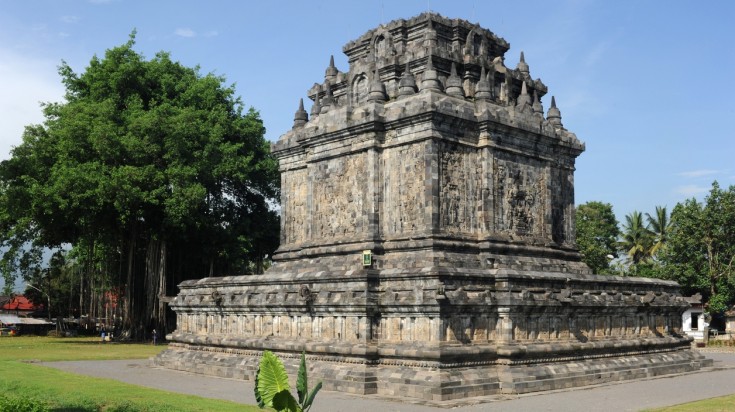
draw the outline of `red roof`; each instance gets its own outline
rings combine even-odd
[[[10,302],[6,303],[2,306],[2,310],[7,311],[35,311],[38,307],[29,301],[26,297],[21,295],[16,295]]]

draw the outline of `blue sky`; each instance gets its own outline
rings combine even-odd
[[[64,93],[56,69],[63,58],[77,73],[84,70],[92,56],[125,42],[133,29],[137,29],[137,50],[149,58],[162,49],[171,53],[172,58],[189,66],[200,65],[202,73],[215,72],[234,84],[245,105],[259,109],[272,142],[289,129],[299,101],[314,82],[321,82],[331,54],[340,70],[348,70],[342,46],[370,29],[397,18],[409,18],[429,9],[452,18],[461,18],[481,24],[512,44],[505,63],[514,68],[523,50],[533,78],[541,78],[550,90],[542,101],[547,109],[554,94],[564,125],[586,143],[587,149],[578,159],[575,179],[577,204],[595,200],[611,203],[619,219],[634,210],[652,213],[656,205],[672,206],[688,197],[703,197],[714,179],[724,186],[735,184],[735,134],[732,124],[735,119],[735,48],[734,1],[541,1],[438,0],[288,1],[134,1],[118,0],[20,1],[0,0],[0,159],[8,159],[10,148],[20,143],[23,126],[42,121],[39,101],[60,101]]]

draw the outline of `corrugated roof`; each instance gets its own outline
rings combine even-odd
[[[50,322],[44,319],[30,318],[20,318],[22,322],[22,324],[27,325],[50,325],[54,322]]]
[[[4,324],[19,324],[23,323],[21,319],[18,316],[14,315],[7,315],[4,314],[0,315],[0,322]]]

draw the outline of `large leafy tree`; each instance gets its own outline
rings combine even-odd
[[[618,223],[611,204],[593,201],[577,206],[576,213],[577,243],[582,255],[582,259],[595,273],[602,274],[610,272],[610,258],[616,256],[619,232]]]
[[[133,337],[141,337],[153,327],[165,329],[161,296],[175,294],[174,285],[185,278],[246,273],[277,247],[278,217],[269,207],[279,195],[277,164],[270,155],[261,118],[252,108],[244,113],[241,102],[221,76],[201,75],[197,68],[185,67],[162,52],[149,61],[133,50],[135,35],[125,44],[106,51],[104,58],[94,57],[84,72],[77,74],[64,62],[59,71],[66,89],[65,102],[44,104],[45,123],[26,128],[22,144],[14,149],[11,158],[0,165],[0,236],[12,253],[4,254],[1,268],[7,279],[14,275],[29,247],[58,247],[72,244],[77,256],[80,290],[88,294],[104,285],[123,294],[121,317]]]
[[[695,198],[676,205],[671,215],[671,224],[667,244],[659,256],[664,266],[663,273],[681,284],[686,294],[701,293],[708,303],[710,312],[720,312],[726,309],[735,299],[735,186],[731,186],[725,191],[715,182],[704,202],[698,202]]]

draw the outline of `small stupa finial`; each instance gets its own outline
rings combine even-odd
[[[333,95],[331,89],[331,83],[327,80],[325,83],[325,95],[321,102],[321,107],[320,114],[327,113],[332,107],[335,103]]]
[[[302,97],[299,102],[299,106],[297,111],[295,113],[294,117],[293,130],[304,126],[308,121],[308,115],[304,108],[303,101]]]
[[[560,110],[557,108],[554,95],[552,96],[551,103],[550,107],[547,113],[547,120],[553,125],[558,127],[562,127],[561,117]]]
[[[416,84],[415,79],[410,70],[409,64],[407,61],[405,69],[399,82],[399,87],[398,92],[400,96],[412,95],[412,94],[416,93],[417,88]]]
[[[432,56],[430,53],[427,57],[427,63],[426,68],[423,74],[423,78],[421,84],[421,91],[427,90],[442,91],[442,86],[437,73],[433,66],[432,60]]]
[[[384,103],[386,99],[386,94],[385,87],[381,80],[380,81],[380,76],[377,68],[376,68],[372,79],[369,86],[369,91],[367,100],[378,103]]]
[[[475,100],[492,100],[492,89],[490,84],[487,79],[485,67],[482,65],[481,71],[480,78],[475,88]]]
[[[534,89],[533,98],[532,111],[536,114],[542,116],[543,116],[543,107],[538,97],[538,93],[537,93],[536,89]]]
[[[525,52],[521,51],[520,58],[520,60],[516,68],[523,76],[525,78],[529,78],[530,76],[530,70],[529,66],[525,61],[524,53]]]
[[[516,107],[522,110],[524,110],[532,104],[531,98],[527,91],[526,81],[522,80],[521,92],[516,102]]]
[[[446,86],[445,90],[447,94],[457,97],[464,97],[464,90],[462,86],[462,81],[457,74],[456,66],[454,62],[452,62],[450,75],[446,81]]]
[[[320,113],[321,109],[319,94],[318,88],[315,96],[314,103],[312,106],[310,115],[311,114],[312,118],[316,116]]]
[[[328,67],[325,72],[325,79],[329,81],[333,81],[336,77],[338,73],[338,69],[336,67],[334,63],[334,57],[332,54],[330,57],[330,62]]]

